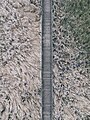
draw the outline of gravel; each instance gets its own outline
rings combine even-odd
[[[1,0],[0,3],[0,120],[40,120],[41,116],[41,89],[40,70],[40,28],[39,30],[40,24],[40,1],[36,0]]]
[[[78,0],[72,1],[74,0],[53,0],[53,49],[53,91],[54,97],[53,108],[54,106],[53,119],[56,120],[84,120],[88,119],[89,120],[90,110],[90,56],[89,58],[90,52],[90,43],[89,45],[90,40],[88,39],[88,35],[90,24],[86,22],[88,21],[88,16],[90,19],[89,10],[90,3],[87,2],[89,1],[81,0],[83,1]],[[80,16],[78,19],[78,17],[81,11],[82,15],[81,13],[82,19]],[[80,7],[80,3],[81,5],[83,7]]]

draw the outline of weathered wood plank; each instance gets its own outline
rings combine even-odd
[[[50,0],[43,0],[42,3],[42,13],[43,11],[42,18],[42,120],[52,120],[52,37],[50,36],[52,36],[51,32],[52,34],[51,25],[51,5],[52,1]]]

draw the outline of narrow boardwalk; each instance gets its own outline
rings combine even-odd
[[[51,35],[51,4],[52,4],[51,0],[43,0],[42,3],[42,13],[43,11],[42,20],[42,120],[52,120],[52,42],[51,38],[52,40]]]

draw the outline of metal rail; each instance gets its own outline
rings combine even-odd
[[[52,120],[52,32],[51,27],[52,29],[51,18],[51,11],[52,1],[50,0],[42,0],[42,120]]]

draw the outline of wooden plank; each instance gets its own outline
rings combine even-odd
[[[52,34],[51,34],[52,32],[51,25],[52,27],[51,22],[51,7],[52,1],[50,0],[43,0],[42,3],[42,120],[52,120]]]

